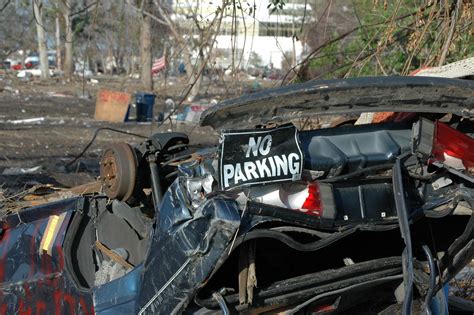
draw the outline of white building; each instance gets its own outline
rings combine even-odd
[[[283,62],[293,66],[299,59],[303,50],[302,43],[298,39],[304,14],[307,22],[312,15],[310,6],[305,6],[304,0],[288,0],[282,9],[272,12],[272,8],[268,8],[269,0],[256,0],[251,2],[240,1],[242,7],[234,10],[233,5],[227,8],[215,43],[214,50],[220,52],[216,58],[217,64],[222,67],[228,67],[234,59],[234,65],[242,68],[246,68],[253,63],[252,58],[261,60],[260,66],[268,66],[281,69]],[[183,12],[187,10],[196,13],[206,24],[214,16],[220,1],[176,0],[173,5],[173,9],[176,14],[174,18],[181,23],[185,23],[190,18]]]

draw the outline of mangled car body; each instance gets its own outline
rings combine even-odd
[[[4,218],[1,224],[0,263],[0,313],[123,314],[156,314],[269,313],[273,312],[302,313],[344,312],[385,313],[419,311],[447,313],[445,286],[473,257],[474,139],[474,83],[464,80],[404,77],[388,77],[309,82],[262,92],[219,104],[204,113],[200,123],[221,130],[221,142],[214,147],[195,149],[184,133],[158,133],[135,148],[123,143],[110,146],[101,159],[101,177],[103,193],[78,197],[24,210]],[[351,125],[321,129],[299,130],[288,121],[308,116],[352,114],[384,111],[414,113],[403,120],[377,124]]]

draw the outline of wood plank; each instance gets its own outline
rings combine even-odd
[[[129,93],[115,91],[103,89],[100,89],[97,95],[97,98],[95,110],[94,119],[103,121],[116,122],[124,122],[125,120],[128,109],[131,99],[131,94]]]
[[[132,269],[135,267],[134,266],[125,260],[119,255],[113,251],[108,248],[98,240],[97,240],[95,244],[96,247],[103,253],[111,259],[128,269]]]

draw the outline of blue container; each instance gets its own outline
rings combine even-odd
[[[185,105],[185,106],[182,112],[178,113],[176,119],[176,120],[180,121],[184,121],[186,120],[186,116],[187,116],[190,110],[190,106],[189,105]]]
[[[136,103],[137,121],[141,122],[152,121],[153,119],[153,109],[156,95],[142,92],[139,92],[135,94],[136,99]]]

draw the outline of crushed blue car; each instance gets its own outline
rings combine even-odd
[[[0,314],[271,314],[339,314],[448,313],[447,283],[473,259],[474,152],[474,82],[465,80],[413,77],[383,77],[308,82],[259,92],[221,103],[206,110],[201,117],[201,124],[221,131],[220,143],[207,148],[196,148],[183,133],[158,133],[137,146],[121,143],[110,145],[100,160],[102,191],[26,209],[3,218],[0,223]],[[363,112],[412,112],[402,120],[373,124],[348,125],[318,129],[298,128],[292,123],[296,119],[326,115],[359,115]]]

